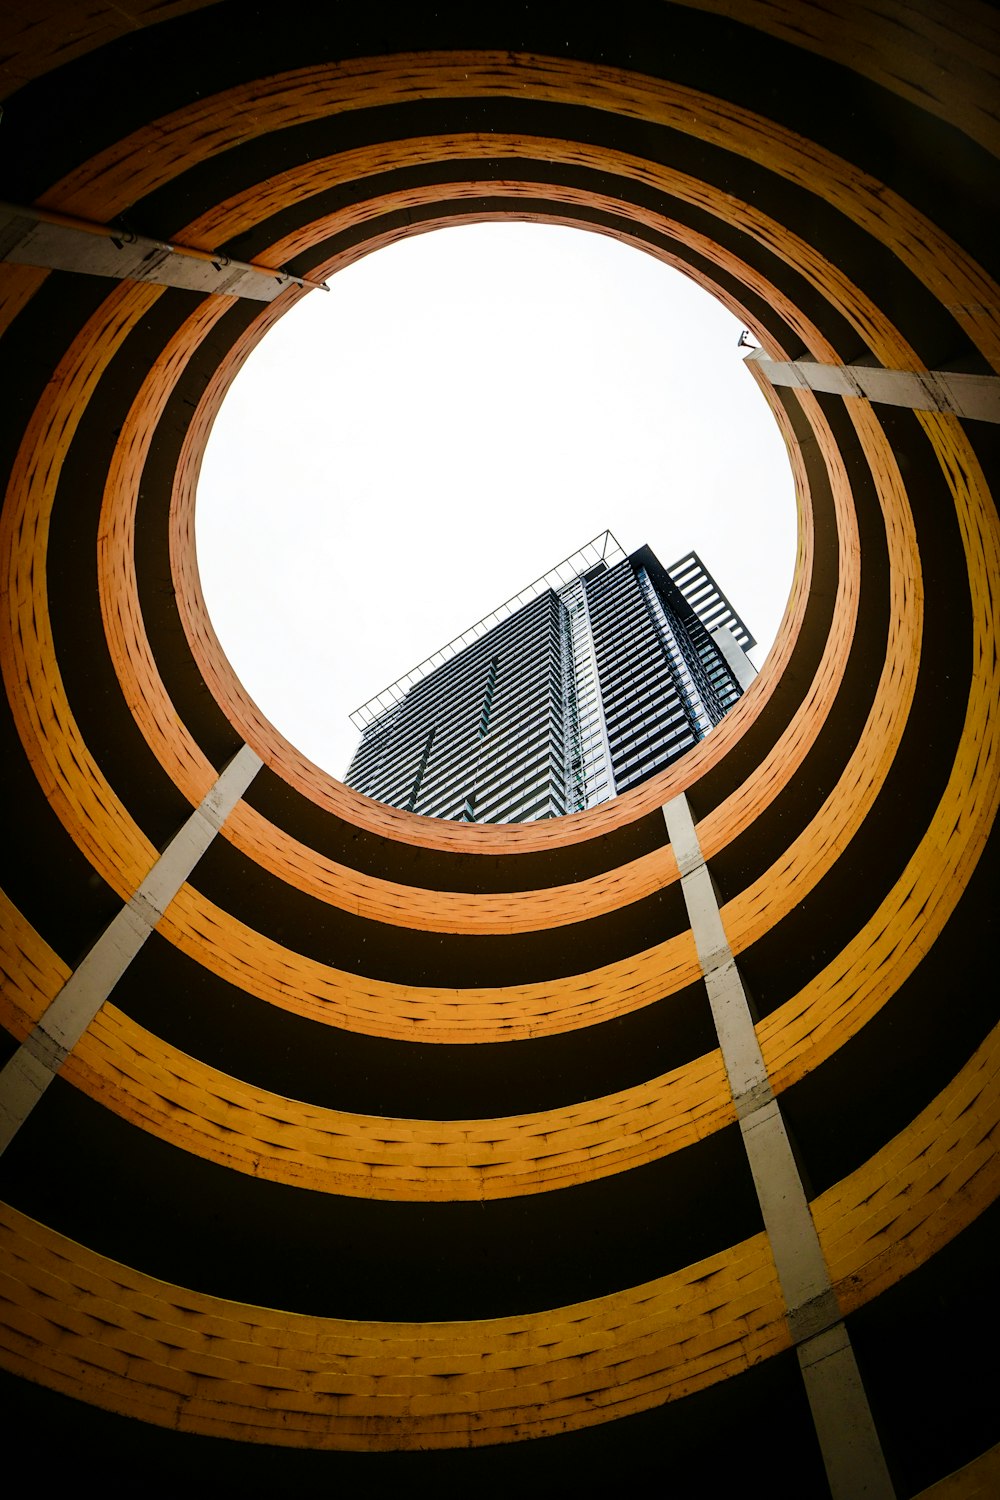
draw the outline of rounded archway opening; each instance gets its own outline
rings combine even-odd
[[[758,638],[755,663],[762,664],[788,599],[796,548],[793,482],[782,437],[737,348],[740,320],[694,281],[620,240],[561,225],[497,221],[415,235],[350,264],[286,314],[250,356],[222,405],[202,464],[197,513],[198,560],[208,611],[230,663],[255,701],[280,732],[325,771],[342,777],[358,737],[348,713],[601,531],[610,527],[628,552],[647,542],[666,564],[696,549]]]

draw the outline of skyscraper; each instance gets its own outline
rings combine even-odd
[[[647,545],[628,556],[606,531],[351,715],[363,737],[346,776],[347,784],[382,802],[424,815],[475,822],[525,822],[588,809],[647,779],[701,740],[739,698],[754,674],[745,653],[755,641],[693,551],[666,570]]]

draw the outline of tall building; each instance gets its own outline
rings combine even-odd
[[[428,816],[474,822],[527,822],[588,809],[648,779],[699,742],[736,702],[755,673],[746,654],[755,640],[693,551],[666,570],[647,545],[627,556],[607,530],[351,715],[363,736],[346,776],[347,784],[384,803]]]

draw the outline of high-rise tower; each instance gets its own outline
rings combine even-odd
[[[346,776],[347,784],[382,802],[424,815],[478,822],[525,822],[585,810],[639,784],[692,747],[724,716],[754,676],[746,654],[754,639],[693,551],[666,570],[647,545],[626,556],[610,532],[604,532],[355,713],[363,737]]]

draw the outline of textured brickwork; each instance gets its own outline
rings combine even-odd
[[[70,971],[4,894],[0,891],[0,1024],[19,1041],[23,1040],[68,978]]]
[[[430,1447],[501,1442],[588,1426],[704,1388],[787,1346],[788,1338],[766,1241],[762,1235],[676,1274],[611,1297],[525,1317],[473,1323],[404,1324],[348,1322],[291,1315],[199,1295],[152,1280],[90,1252],[8,1209],[0,1211],[0,1266],[5,1364],[68,1394],[85,1386],[95,1403],[166,1426],[251,1441],[347,1448]]]
[[[889,545],[890,585],[890,621],[879,688],[860,739],[835,788],[807,828],[788,845],[780,861],[725,907],[725,924],[735,953],[740,952],[790,912],[835,864],[847,842],[860,830],[888,775],[906,723],[916,679],[922,626],[922,586],[912,519],[899,469],[869,403],[852,401],[852,415],[878,485]],[[815,705],[810,703],[802,719],[815,718]]]
[[[1000,1444],[926,1490],[921,1491],[920,1500],[992,1500],[1000,1487]]]
[[[46,593],[45,554],[49,515],[66,452],[101,374],[131,329],[158,298],[162,288],[124,284],[114,290],[59,364],[31,419],[9,481],[0,528],[0,572],[5,584],[0,630],[0,661],[18,732],[33,769],[50,802],[74,840],[120,894],[127,897],[137,888],[155,860],[155,853],[109,787],[73,719],[53,651]]]
[[[483,1121],[387,1119],[314,1107],[251,1087],[189,1058],[140,1028],[109,1004],[93,1024],[66,1067],[65,1076],[123,1117],[192,1153],[246,1173],[319,1191],[383,1199],[447,1201],[488,1199],[545,1191],[593,1180],[654,1161],[690,1145],[736,1120],[718,1051],[642,1085],[561,1109]]]
[[[997,584],[1000,544],[986,425],[766,385],[751,367],[787,443],[800,515],[795,584],[769,665],[718,731],[668,772],[596,811],[528,827],[470,827],[411,817],[336,785],[267,723],[234,677],[203,606],[193,539],[197,475],[212,422],[240,366],[300,289],[253,313],[234,301],[0,263],[0,348],[19,351],[0,443],[8,465],[0,539],[0,639],[13,805],[0,925],[0,1023],[20,1049],[0,1082],[4,1119],[28,1125],[0,1166],[0,1365],[30,1383],[170,1430],[321,1449],[468,1448],[596,1428],[741,1376],[857,1312],[877,1330],[898,1285],[923,1302],[930,1341],[946,1265],[979,1266],[997,1188],[998,1037],[983,998],[995,984],[986,857],[1000,794]],[[317,278],[418,229],[509,216],[597,228],[684,270],[744,320],[769,356],[901,369],[1000,369],[1000,300],[982,227],[994,140],[995,18],[973,0],[948,16],[930,4],[693,0],[633,44],[580,22],[555,54],[535,14],[484,17],[492,51],[451,48],[446,19],[427,13],[427,46],[384,56],[364,16],[295,15],[272,36],[240,35],[213,90],[210,65],[225,6],[72,7],[52,2],[6,19],[0,75],[21,100],[3,121],[40,207],[110,225],[132,223],[213,254],[244,239],[259,266],[307,265]],[[169,907],[137,966],[70,1049],[40,1025],[108,901],[128,902],[150,871],[175,810],[197,804],[244,741],[268,768]],[[295,1257],[316,1254],[317,1223],[362,1226],[350,1250],[411,1319],[364,1322],[296,1313]],[[826,1172],[791,1245],[767,1195],[767,1153],[738,1155],[773,1092]],[[192,1270],[207,1182],[220,1242],[253,1246],[278,1201],[290,1206],[287,1252],[250,1279],[258,1306],[205,1294]],[[688,791],[715,921],[701,958],[682,914],[677,858],[648,814]],[[743,988],[763,998],[736,1109],[709,1023]],[[671,1228],[683,1212],[719,1252],[664,1274],[629,1223]],[[786,1310],[758,1209],[792,1267],[816,1225],[824,1291]],[[963,1372],[928,1346],[924,1377],[965,1462]],[[82,145],[52,126],[53,66],[61,89],[89,100]],[[943,1495],[988,1494],[995,1455],[956,1474],[921,1473]],[[444,1282],[469,1261],[467,1322],[427,1321]],[[118,1196],[102,1177],[166,1161],[164,1180]],[[161,88],[146,110],[138,83],[154,34]],[[762,1452],[785,1442],[785,1409],[759,1413]],[[905,1447],[907,1422],[886,1383],[878,1416]],[[69,1137],[87,1191],[61,1199]],[[566,1280],[592,1231],[598,1279]],[[131,58],[126,114],[106,63]],[[61,1081],[22,1106],[37,1063]],[[586,1213],[623,1205],[606,1237]],[[100,1249],[83,1244],[88,1210],[100,1220]],[[481,1250],[452,1238],[474,1216]],[[183,67],[199,37],[204,78]],[[394,1226],[418,1226],[423,1259]],[[155,1224],[157,1280],[144,1260]],[[615,1289],[580,1303],[580,1285]],[[502,1270],[478,1271],[482,1245]]]
[[[49,273],[40,268],[2,263],[0,267],[0,333],[6,330],[44,282]]]
[[[105,44],[116,40],[137,28],[196,10],[207,0],[128,0],[127,4],[89,4],[83,9],[72,0],[11,0],[5,20],[5,56],[0,70],[5,98],[35,77]]]
[[[963,7],[962,28],[956,28],[936,4],[922,0],[907,7],[906,28],[925,45],[905,51],[900,47],[898,23],[893,6],[856,0],[827,0],[821,5],[804,6],[793,0],[740,0],[739,17],[746,24],[857,71],[889,90],[960,126],[964,132],[996,150],[1000,146],[993,107],[995,76],[989,62],[997,40],[996,16],[986,4]],[[695,7],[713,13],[732,8],[723,0],[690,0]],[[957,74],[965,85],[957,97],[953,85]]]
[[[191,957],[221,977],[291,1012],[375,1035],[438,1041],[512,1040],[551,1034],[611,1019],[679,991],[699,978],[693,939],[688,932],[626,960],[562,979],[497,987],[448,988],[374,980],[322,964],[282,946],[236,920],[185,885],[160,923],[160,932]]]
[[[856,1172],[813,1202],[812,1210],[843,1311],[851,1311],[922,1264],[994,1202],[1000,1190],[1000,1031],[998,1027],[944,1092],[903,1131]]]
[[[219,296],[207,299],[155,362],[127,417],[118,440],[105,487],[98,540],[99,587],[108,648],[126,700],[143,735],[176,785],[196,806],[215,781],[216,771],[185,730],[164,686],[145,631],[139,599],[134,556],[136,512],[141,478],[152,439],[174,386],[184,370],[191,352],[233,306],[233,299]]]

